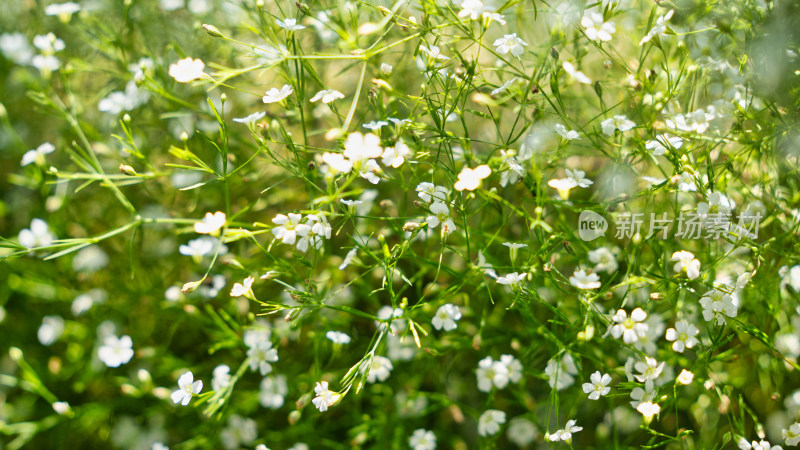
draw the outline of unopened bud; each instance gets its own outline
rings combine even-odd
[[[213,25],[207,24],[203,24],[202,27],[207,33],[213,37],[223,37],[222,33],[218,30],[218,28]]]
[[[404,232],[413,232],[419,230],[420,226],[420,224],[416,222],[408,222],[404,224],[403,229]]]
[[[134,168],[132,166],[124,164],[120,164],[119,168],[120,172],[127,175],[134,176],[138,175]]]

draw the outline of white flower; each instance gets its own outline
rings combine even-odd
[[[705,293],[699,302],[703,309],[702,313],[705,320],[709,321],[715,318],[718,325],[724,325],[726,322],[725,316],[732,317],[736,317],[737,313],[737,306],[734,304],[731,296],[723,291],[715,289]]]
[[[692,348],[699,343],[698,339],[695,337],[699,332],[696,326],[687,322],[686,320],[681,320],[675,323],[675,328],[669,328],[666,332],[666,339],[669,341],[674,341],[672,348],[675,351],[681,353],[687,348]]]
[[[298,236],[305,236],[311,231],[311,227],[305,224],[300,223],[302,219],[301,214],[289,213],[288,216],[283,214],[279,214],[271,221],[278,226],[272,229],[272,232],[276,239],[280,239],[285,244],[294,245]]]
[[[787,429],[782,430],[782,436],[785,441],[786,445],[793,446],[797,446],[800,441],[800,423],[795,422]]]
[[[655,392],[654,388],[654,384],[651,380],[645,383],[645,388],[637,387],[632,390],[630,394],[631,399],[634,399],[630,403],[633,408],[637,408],[641,403],[645,402],[649,402],[655,399],[657,393]],[[632,376],[628,379],[632,381]]]
[[[338,401],[341,395],[328,389],[328,381],[316,382],[315,391],[316,397],[312,401],[313,405],[318,408],[320,412],[323,412]]]
[[[585,393],[589,394],[588,398],[591,400],[597,400],[602,396],[609,394],[611,388],[608,386],[612,379],[609,374],[602,374],[599,370],[590,375],[590,382],[582,384],[582,388]]]
[[[188,371],[179,378],[178,383],[179,389],[172,392],[170,399],[176,404],[180,403],[184,406],[188,405],[194,395],[199,394],[203,386],[202,380],[192,381],[195,380],[191,371]]]
[[[674,13],[674,10],[669,10],[665,15],[661,15],[656,19],[656,23],[642,39],[639,44],[640,46],[649,41],[656,35],[663,35],[667,27],[666,22],[670,20]]]
[[[316,93],[310,100],[310,102],[316,102],[320,100],[325,104],[330,103],[335,100],[344,98],[344,94],[336,90],[329,89],[327,90],[322,90]]]
[[[500,426],[506,422],[506,413],[500,410],[489,409],[481,414],[478,421],[478,432],[480,436],[491,436],[496,434],[500,431]]]
[[[381,63],[380,67],[380,71],[384,74],[387,75],[391,74],[392,70],[393,70],[393,66],[386,63]]]
[[[444,329],[446,331],[451,331],[456,329],[457,327],[456,321],[460,320],[462,314],[458,306],[448,303],[439,307],[435,315],[432,319],[432,324],[435,329],[438,330]]]
[[[689,385],[693,381],[694,375],[692,372],[685,369],[683,369],[677,378],[677,382],[683,385]]]
[[[500,54],[504,55],[510,52],[514,57],[520,57],[524,51],[524,46],[529,45],[521,39],[517,37],[516,33],[508,34],[494,41],[493,45],[496,46],[496,51]]]
[[[56,4],[52,4],[48,5],[45,9],[45,14],[49,16],[59,16],[63,21],[68,21],[71,15],[81,10],[81,6],[79,4],[72,2],[66,2],[64,3]]]
[[[382,155],[382,163],[387,166],[391,166],[398,169],[405,161],[405,158],[412,154],[410,149],[401,139],[397,141],[394,147],[386,147]]]
[[[250,369],[254,371],[258,369],[261,375],[267,375],[272,371],[272,367],[270,363],[278,361],[278,354],[277,349],[273,348],[272,343],[268,341],[261,341],[249,348],[247,353]]]
[[[498,277],[496,280],[498,284],[508,285],[513,287],[518,285],[521,282],[527,277],[527,273],[518,274],[516,271],[512,273]]]
[[[57,401],[52,404],[52,407],[54,411],[61,415],[65,414],[70,410],[70,406],[68,402],[62,401]]]
[[[357,255],[358,251],[358,247],[355,247],[348,252],[343,259],[342,263],[338,266],[338,270],[343,270],[351,264],[355,259]]]
[[[351,342],[350,336],[345,333],[337,331],[329,331],[326,333],[326,337],[335,344],[347,344]]]
[[[565,169],[569,179],[573,180],[576,186],[584,188],[588,188],[589,186],[593,184],[593,181],[585,177],[585,172],[580,170],[575,170]]]
[[[381,129],[382,127],[387,126],[389,122],[387,121],[380,121],[374,120],[367,123],[362,124],[363,127],[373,131]]]
[[[24,154],[21,160],[20,166],[25,166],[34,162],[38,165],[43,165],[45,162],[45,155],[51,153],[55,151],[55,146],[48,142],[45,142],[39,146],[35,149],[31,149]]]
[[[51,233],[47,222],[38,218],[34,218],[31,222],[30,227],[20,231],[18,238],[20,245],[30,249],[32,248],[49,246],[56,237]]]
[[[359,132],[355,132],[350,134],[344,144],[345,148],[342,154],[325,152],[322,158],[325,163],[338,172],[347,173],[354,169],[358,172],[361,177],[366,179],[373,184],[377,184],[380,179],[376,173],[380,171],[378,164],[374,159],[379,157],[383,154],[383,150],[380,145],[380,139],[377,135],[370,133],[363,135]]]
[[[458,180],[454,186],[457,191],[461,191],[465,190],[472,191],[478,187],[482,179],[486,178],[491,174],[491,170],[488,165],[480,165],[473,170],[465,166],[458,175]]]
[[[194,229],[196,233],[205,234],[216,235],[226,222],[226,213],[219,211],[213,213],[207,212],[201,221],[194,223]]]
[[[772,446],[769,441],[764,440],[758,441],[753,441],[749,442],[743,437],[741,437],[738,442],[738,447],[742,450],[782,450],[782,446]]]
[[[700,272],[700,261],[694,257],[693,253],[686,251],[678,251],[673,253],[671,260],[678,262],[674,265],[673,270],[678,273],[685,273],[689,279],[698,279]]]
[[[645,149],[651,151],[654,156],[665,155],[667,148],[662,142],[666,142],[671,147],[678,149],[682,146],[683,142],[682,138],[676,136],[672,136],[668,134],[663,134],[652,140],[646,141]]]
[[[273,377],[266,377],[261,381],[259,395],[259,403],[264,407],[270,409],[279,409],[284,403],[284,398],[288,393],[287,380],[284,375],[277,375]]]
[[[98,350],[98,357],[106,366],[114,368],[124,364],[128,363],[134,354],[132,347],[132,341],[130,337],[126,335],[119,338],[113,335],[105,336],[104,343]]]
[[[558,134],[563,138],[569,140],[576,140],[581,138],[578,132],[574,130],[567,130],[566,126],[562,124],[558,123],[559,124],[555,124],[554,128],[557,134]]]
[[[227,450],[232,450],[251,445],[257,436],[256,422],[252,419],[248,418],[244,418],[236,414],[232,414],[229,419],[228,426],[220,431],[220,439]]]
[[[383,382],[388,378],[393,368],[392,362],[387,358],[379,355],[373,357],[368,368],[367,382],[374,383],[378,381]]]
[[[233,121],[239,123],[247,124],[249,126],[253,125],[259,120],[263,118],[267,114],[264,112],[255,112],[243,118],[234,118]]]
[[[65,49],[65,45],[63,41],[55,36],[52,32],[45,35],[36,35],[33,40],[33,45],[41,51],[43,55],[48,56]]]
[[[588,274],[583,270],[578,270],[574,272],[574,275],[569,278],[570,283],[574,286],[580,289],[596,289],[601,287],[601,283],[597,274],[593,273]]]
[[[293,93],[293,87],[288,84],[284,84],[280,89],[276,88],[272,88],[268,90],[262,98],[263,103],[269,104],[270,103],[274,103],[282,101],[286,98]]]
[[[653,381],[660,376],[666,363],[664,361],[659,364],[656,359],[646,356],[644,361],[635,362],[634,368],[640,373],[634,377],[640,382],[644,383],[648,381]]]
[[[34,55],[34,53],[25,35],[17,32],[15,33],[6,33],[0,34],[0,51],[6,58],[15,63],[22,65],[30,63]]]
[[[499,87],[491,91],[491,95],[496,95],[504,92],[512,85],[520,79],[518,77],[514,77],[504,83]]]
[[[220,244],[219,240],[209,236],[204,236],[189,241],[188,244],[179,246],[179,253],[184,256],[201,257],[213,253],[218,244],[220,246],[219,253],[223,254],[227,252],[227,248],[224,244]]]
[[[629,344],[633,343],[647,335],[648,325],[642,322],[646,319],[647,315],[641,308],[637,308],[632,311],[630,318],[627,316],[627,312],[620,308],[612,318],[613,323],[610,328],[610,332],[613,337],[617,339],[622,337],[624,343]]]
[[[570,353],[566,353],[559,359],[554,358],[549,360],[545,369],[545,373],[548,378],[548,383],[551,388],[555,388],[557,390],[562,390],[570,386],[574,383],[574,375],[577,375],[578,371],[573,358]]]
[[[538,437],[538,431],[535,425],[529,420],[523,417],[516,417],[509,422],[506,434],[509,440],[520,447],[525,447],[531,444]]]
[[[173,63],[169,67],[169,75],[177,81],[181,83],[186,83],[203,77],[204,73],[203,71],[205,66],[204,62],[199,59],[192,59],[191,56]]]
[[[597,41],[609,41],[612,39],[612,35],[616,30],[613,22],[605,22],[602,13],[594,12],[586,13],[581,20],[581,24],[585,29],[585,33],[590,40]]]
[[[33,57],[31,64],[44,74],[58,70],[60,66],[60,60],[56,57],[52,55],[37,55]]]
[[[479,361],[479,366],[476,372],[478,384],[478,389],[483,392],[490,392],[493,386],[502,389],[507,385],[510,380],[509,375],[509,368],[500,361],[494,361],[491,357],[487,357]]]
[[[289,31],[296,31],[301,30],[307,27],[298,24],[296,19],[287,18],[283,20],[278,19],[274,20],[277,25]]]
[[[618,264],[614,253],[606,247],[601,247],[599,248],[588,252],[588,258],[590,262],[596,264],[594,270],[596,272],[601,272],[614,273],[618,268]]]
[[[250,293],[252,293],[252,285],[255,279],[254,277],[250,276],[244,279],[242,283],[234,283],[233,287],[230,293],[230,297],[235,297],[246,296]]]
[[[643,402],[638,405],[636,409],[647,419],[651,419],[654,416],[660,413],[661,409],[659,405],[655,403],[647,401],[648,402]]]
[[[227,364],[220,364],[213,369],[212,376],[212,388],[215,392],[223,389],[229,386],[231,381],[230,368]]]
[[[433,202],[430,206],[431,215],[426,217],[426,222],[431,229],[435,228],[441,224],[442,226],[441,230],[445,236],[455,231],[456,227],[453,221],[450,217],[449,208],[445,203],[439,202]]]
[[[576,426],[576,420],[569,420],[565,425],[565,429],[559,429],[549,436],[549,440],[553,442],[562,441],[570,441],[573,433],[577,433],[583,429],[582,427]]]
[[[620,132],[624,132],[629,130],[636,126],[634,122],[630,120],[624,115],[615,115],[613,118],[607,119],[601,122],[601,127],[604,134],[611,136],[614,134],[615,130],[619,130]]]
[[[442,186],[437,186],[429,182],[422,182],[417,186],[416,190],[420,199],[429,203],[433,200],[440,202],[445,202],[448,195],[448,189]],[[798,280],[800,280],[800,266],[798,266]],[[800,286],[800,281],[798,281],[798,286]],[[800,288],[798,288],[799,292]]]
[[[52,315],[43,317],[42,323],[39,328],[37,334],[38,339],[42,345],[46,346],[50,345],[60,338],[64,331],[65,325],[63,318]]]
[[[576,67],[571,63],[566,61],[561,64],[566,73],[572,78],[583,84],[591,84],[592,82],[582,71],[578,71]]]
[[[415,430],[408,441],[410,447],[414,450],[435,450],[437,443],[435,434],[431,431],[420,428]]]
[[[716,118],[715,109],[710,105],[707,110],[702,108],[686,114],[677,114],[671,119],[666,119],[666,125],[670,128],[689,132],[704,133],[710,126],[709,122]]]

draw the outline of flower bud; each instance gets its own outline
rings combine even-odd
[[[202,27],[207,33],[213,37],[223,37],[222,33],[214,26],[209,24],[203,24]]]

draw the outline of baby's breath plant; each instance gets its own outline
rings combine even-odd
[[[771,449],[800,444],[800,293],[798,116],[800,105],[800,7],[791,2],[743,0],[615,1],[426,0],[301,2],[250,0],[84,0],[72,2],[6,2],[0,20],[0,448],[238,449],[407,448]]]

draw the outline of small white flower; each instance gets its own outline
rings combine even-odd
[[[248,126],[252,126],[259,120],[263,118],[267,114],[264,112],[255,112],[243,118],[234,118],[233,121],[239,123],[247,124]]]
[[[723,291],[715,289],[705,293],[701,298],[699,302],[703,309],[702,313],[705,320],[710,321],[715,318],[718,325],[724,325],[726,322],[725,316],[730,317],[736,317],[738,308],[733,302],[732,296]]]
[[[598,275],[594,273],[587,274],[584,270],[576,270],[574,275],[569,278],[570,283],[574,286],[580,289],[596,289],[601,287],[601,283]]]
[[[33,38],[33,45],[41,51],[43,55],[48,56],[65,49],[65,43],[51,32],[45,35],[38,35]]]
[[[674,13],[674,10],[670,10],[664,15],[660,15],[656,20],[655,24],[651,30],[642,39],[639,44],[640,46],[649,41],[654,37],[658,35],[663,35],[667,27],[666,22],[670,20]]]
[[[449,208],[445,203],[439,202],[433,202],[430,206],[430,215],[426,217],[426,222],[431,229],[435,228],[441,224],[442,226],[442,234],[447,235],[455,230],[456,227],[453,221],[450,217]]]
[[[49,16],[59,16],[66,19],[65,21],[67,21],[71,15],[81,10],[81,6],[79,4],[72,2],[64,2],[66,3],[52,4],[48,5],[45,9],[45,14]]]
[[[272,372],[272,368],[271,363],[276,362],[279,360],[277,349],[273,348],[271,341],[263,340],[248,348],[247,355],[250,369],[254,371],[258,370],[262,376]]]
[[[503,276],[498,277],[496,280],[498,284],[508,285],[513,287],[516,286],[523,281],[527,277],[527,273],[518,274],[517,272],[513,272]]]
[[[259,395],[259,403],[264,407],[270,409],[277,409],[284,405],[284,398],[288,393],[287,378],[283,375],[277,375],[275,376],[266,377],[261,381]]]
[[[445,202],[449,193],[447,188],[441,186],[437,186],[429,182],[421,182],[416,188],[419,198],[428,203],[432,201]],[[798,266],[798,272],[800,275],[800,266]],[[800,281],[798,281],[798,286],[800,286]],[[800,288],[798,288],[799,292]]]
[[[316,397],[312,401],[313,405],[318,408],[320,412],[323,412],[338,401],[341,395],[328,389],[328,381],[316,382],[315,391]]]
[[[641,338],[647,337],[648,325],[644,321],[648,315],[640,308],[636,308],[632,312],[630,317],[627,316],[627,312],[620,308],[612,318],[612,324],[610,328],[610,332],[613,337],[617,339],[622,337],[624,343],[629,344],[636,342]]]
[[[576,80],[581,83],[586,84],[591,84],[592,82],[582,71],[578,71],[576,67],[571,63],[566,61],[562,63],[562,66],[565,71],[571,78]]]
[[[70,406],[68,402],[62,401],[57,401],[52,404],[52,407],[54,411],[61,415],[65,414],[70,410]]]
[[[20,231],[18,238],[19,244],[29,249],[33,248],[49,246],[56,237],[52,234],[46,221],[35,217],[31,222],[30,227]]]
[[[186,83],[203,77],[204,73],[203,71],[205,66],[204,62],[199,59],[192,59],[191,56],[173,63],[169,67],[169,75],[177,81],[181,83]]]
[[[620,132],[624,132],[629,130],[636,126],[634,122],[630,120],[624,115],[615,115],[613,118],[607,119],[601,122],[601,128],[604,134],[611,136],[614,134],[615,130],[619,130]]]
[[[612,379],[609,374],[602,374],[599,370],[590,375],[590,382],[582,384],[582,388],[585,393],[589,394],[588,398],[591,400],[597,400],[602,396],[609,394],[611,388],[608,386]]]
[[[393,66],[386,63],[381,63],[380,68],[380,70],[383,74],[388,75],[392,73],[393,67]]]
[[[437,443],[435,434],[431,431],[420,428],[415,430],[408,441],[410,447],[414,450],[435,450]]]
[[[227,246],[220,244],[219,240],[209,236],[203,236],[196,239],[190,240],[187,244],[179,246],[179,253],[184,256],[201,257],[213,253],[218,245],[220,246],[219,253],[223,254],[227,252]]]
[[[676,136],[672,136],[668,134],[663,134],[652,140],[646,141],[645,149],[651,151],[654,156],[665,155],[667,148],[663,142],[665,142],[671,147],[678,149],[682,146],[683,142],[682,138]]]
[[[338,270],[343,270],[347,267],[354,261],[356,256],[357,256],[358,251],[358,247],[355,247],[348,252],[343,259],[342,263],[338,266]]]
[[[689,279],[698,279],[700,272],[700,261],[694,257],[693,253],[686,251],[678,251],[673,253],[671,260],[677,262],[672,269],[677,273],[685,273]]]
[[[476,372],[478,385],[478,389],[483,392],[490,392],[493,386],[502,389],[507,385],[510,380],[509,375],[509,368],[500,361],[494,361],[491,357],[487,357],[479,361],[479,366]]]
[[[336,90],[329,89],[327,90],[322,90],[316,93],[310,100],[310,102],[316,102],[320,100],[325,104],[331,103],[335,100],[344,98],[344,94]]]
[[[800,441],[800,423],[795,422],[787,429],[782,430],[782,436],[785,441],[786,445],[793,446],[797,446]]]
[[[585,177],[585,172],[581,170],[575,170],[565,169],[569,179],[573,180],[576,186],[584,188],[588,188],[589,186],[593,184],[593,181]]]
[[[456,321],[460,320],[462,314],[458,306],[448,303],[438,308],[438,309],[432,320],[432,324],[437,331],[443,329],[446,331],[451,331],[456,329],[457,327]]]
[[[489,409],[481,414],[478,421],[478,432],[480,436],[492,436],[498,433],[500,429],[500,426],[506,422],[506,413],[500,410]]]
[[[25,35],[17,32],[15,33],[6,33],[0,34],[0,51],[6,58],[15,63],[21,65],[29,64],[34,56],[34,53]]]
[[[35,162],[38,165],[44,165],[46,161],[45,160],[45,155],[51,153],[55,151],[55,146],[48,142],[45,142],[39,146],[35,149],[31,149],[24,154],[21,160],[20,166],[25,166]]]
[[[134,354],[132,347],[132,341],[130,337],[126,335],[119,338],[113,335],[105,336],[104,344],[98,350],[98,358],[108,367],[114,368],[124,364],[128,363]]]
[[[656,359],[646,356],[644,361],[635,362],[634,368],[640,373],[634,377],[640,382],[644,383],[648,381],[653,381],[660,376],[666,363],[664,361],[659,364]]]
[[[52,315],[43,317],[42,323],[39,328],[37,334],[38,339],[42,345],[49,346],[60,338],[64,331],[65,327],[65,321],[59,316]]]
[[[466,190],[471,191],[476,190],[481,181],[486,178],[491,174],[491,170],[488,165],[480,165],[473,170],[465,166],[458,175],[458,180],[455,184],[454,188],[458,191]]]
[[[493,45],[495,46],[498,53],[504,55],[510,52],[514,57],[520,57],[524,51],[524,46],[529,45],[521,39],[517,37],[516,33],[506,35],[505,36],[494,41]]]
[[[306,28],[305,26],[297,24],[297,19],[287,18],[283,20],[277,19],[276,18],[275,23],[282,28],[286,29],[288,31],[298,31]]]
[[[229,386],[231,381],[230,368],[227,364],[220,364],[213,369],[212,376],[212,388],[215,392],[223,389]]]
[[[574,383],[574,375],[577,375],[578,371],[573,358],[570,353],[565,353],[563,356],[550,359],[547,364],[544,372],[547,376],[549,386],[557,390],[562,390],[570,386]]]
[[[683,369],[677,378],[677,382],[683,385],[689,385],[693,381],[694,375],[692,372],[685,369]]]
[[[497,95],[504,92],[515,83],[520,79],[518,77],[514,77],[504,83],[499,87],[491,91],[491,95]]]
[[[594,272],[601,272],[614,273],[618,268],[618,264],[614,253],[606,247],[602,247],[588,252],[588,257],[589,261],[595,264]]]
[[[347,344],[351,342],[350,336],[345,333],[337,331],[329,331],[326,333],[326,337],[335,344]]]
[[[369,122],[362,125],[363,127],[373,131],[378,130],[385,126],[387,126],[389,122],[387,121],[378,121],[374,120]]]
[[[281,102],[293,93],[293,87],[288,84],[284,84],[280,89],[276,88],[272,88],[268,90],[262,98],[263,103],[267,104],[272,103]]]
[[[411,150],[401,139],[397,141],[394,147],[386,147],[382,155],[382,163],[387,166],[398,168],[405,162],[405,158],[411,155]]]
[[[605,22],[602,13],[594,12],[589,13],[587,12],[581,20],[581,24],[585,29],[586,36],[591,40],[596,41],[609,41],[612,39],[612,35],[616,30],[613,22]]]
[[[170,399],[176,404],[180,403],[184,406],[188,405],[194,395],[199,394],[202,389],[203,385],[201,380],[194,381],[193,375],[191,371],[188,371],[179,378],[178,383],[179,389],[172,392]]]
[[[389,376],[393,368],[392,361],[385,357],[377,355],[373,357],[367,369],[368,370],[367,377],[367,382],[372,383],[385,381]]]
[[[654,416],[660,413],[661,409],[659,405],[655,403],[647,401],[649,402],[643,402],[638,405],[636,409],[647,419],[651,419]]]
[[[675,323],[675,328],[670,328],[666,330],[666,339],[669,341],[674,341],[672,348],[675,351],[681,353],[687,348],[692,348],[699,343],[698,339],[695,337],[699,332],[696,326],[684,320],[681,320]]]
[[[254,277],[250,276],[244,279],[242,283],[234,283],[233,287],[230,293],[230,297],[235,297],[246,296],[252,292],[252,285],[255,279]]]
[[[549,440],[552,442],[563,441],[567,442],[571,440],[573,434],[579,432],[584,428],[576,426],[576,420],[569,420],[565,425],[565,429],[559,429],[549,436]]]
[[[559,124],[555,124],[554,128],[557,134],[558,134],[563,138],[569,140],[576,140],[581,138],[578,132],[574,130],[567,130],[566,126],[562,124],[558,123]]]
[[[509,422],[506,435],[508,439],[519,447],[526,447],[533,443],[539,433],[535,425],[529,420],[523,417],[516,417]]]
[[[302,217],[300,214],[293,213],[289,213],[288,216],[283,214],[279,214],[271,221],[278,226],[272,229],[272,232],[276,239],[280,239],[285,244],[292,245],[296,244],[297,236],[305,236],[311,231],[311,227],[301,223]]]
[[[226,213],[219,211],[213,213],[207,212],[201,221],[194,223],[194,229],[196,233],[205,234],[216,235],[226,222]]]

